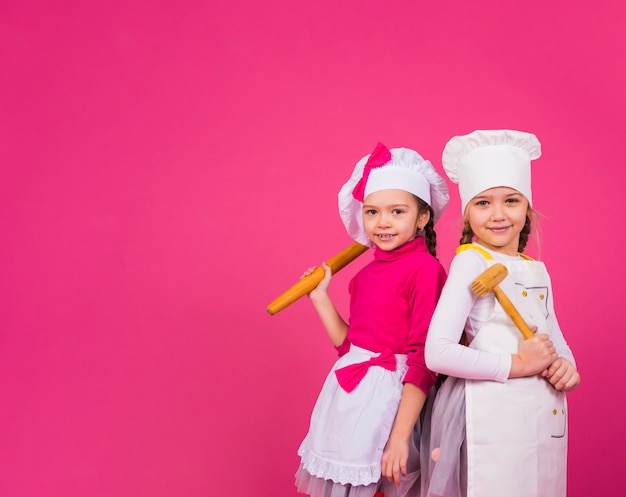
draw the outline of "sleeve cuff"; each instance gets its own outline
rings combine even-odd
[[[403,380],[403,383],[410,383],[418,387],[427,396],[431,388],[435,383],[437,374],[427,369],[422,369],[413,367],[409,367],[407,371]]]

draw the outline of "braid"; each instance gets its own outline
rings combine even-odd
[[[429,205],[428,207],[430,214],[430,218],[428,222],[424,227],[424,234],[426,245],[428,249],[432,256],[436,258],[436,249],[437,237],[436,233],[434,229],[434,213],[431,207]]]
[[[531,215],[527,214],[525,223],[523,228],[520,233],[518,252],[522,253],[526,247],[531,231]],[[532,215],[532,210],[531,213]]]
[[[416,199],[418,207],[418,214],[421,214],[424,210],[428,210],[430,215],[427,224],[423,228],[424,236],[426,245],[429,252],[432,256],[436,258],[436,233],[434,229],[434,212],[431,206],[418,197],[414,195],[415,200]]]
[[[464,226],[462,232],[462,236],[459,242],[460,245],[471,243],[473,239],[474,235],[474,234],[469,223],[469,221],[465,220],[464,222]]]

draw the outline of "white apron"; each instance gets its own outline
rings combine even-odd
[[[342,484],[367,485],[380,481],[382,455],[394,422],[403,391],[402,381],[408,368],[406,364],[407,357],[403,354],[395,354],[395,366],[393,371],[377,366],[366,367],[367,372],[354,390],[348,393],[339,385],[335,372],[340,369],[353,364],[365,364],[371,359],[380,355],[352,344],[349,351],[335,363],[323,386],[312,413],[309,430],[298,451],[303,469],[313,476]]]
[[[466,380],[466,417],[468,470],[467,475],[467,497],[566,497],[567,435],[567,408],[565,394],[556,390],[539,375],[529,377],[510,379],[505,382]],[[547,328],[548,299],[553,297],[549,279],[544,263],[530,260],[505,262],[509,273],[500,286],[518,309],[530,327],[537,326],[537,333],[551,333]],[[496,300],[492,317],[479,331],[469,346],[475,349],[499,353],[517,353],[521,334]],[[490,266],[495,261],[487,261]]]

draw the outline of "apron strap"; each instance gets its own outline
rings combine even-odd
[[[458,254],[466,250],[471,249],[475,250],[482,254],[486,260],[493,260],[492,255],[488,253],[485,249],[477,245],[472,243],[464,244],[457,247],[456,254]],[[534,259],[522,253],[518,253],[520,257],[526,260],[534,261]]]

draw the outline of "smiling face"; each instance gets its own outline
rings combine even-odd
[[[365,232],[370,240],[378,247],[387,251],[395,249],[414,239],[418,230],[424,227],[430,218],[430,213],[426,210],[419,212],[417,201],[413,195],[403,190],[389,189],[391,190],[381,190],[370,194],[364,199],[362,211]]]
[[[472,230],[476,237],[476,242],[492,250],[509,255],[517,255],[519,246],[520,234],[524,226],[529,210],[528,200],[519,191],[506,187],[496,187],[484,191],[474,197],[468,202],[465,213],[465,218],[469,223]]]

